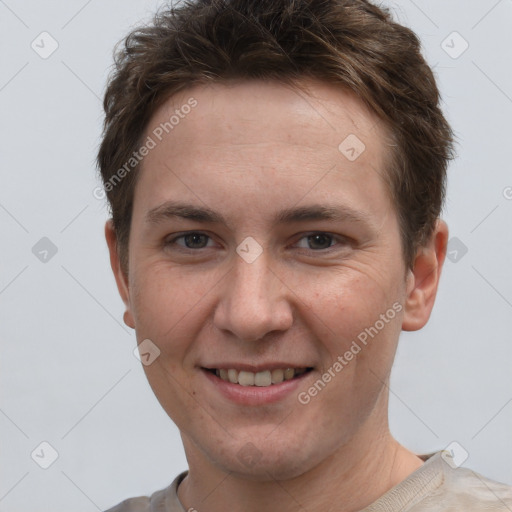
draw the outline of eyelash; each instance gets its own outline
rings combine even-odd
[[[299,241],[316,235],[327,236],[333,241],[337,241],[341,243],[341,245],[348,245],[351,241],[346,237],[334,235],[330,233],[321,231],[314,231],[303,235],[299,240]],[[213,239],[205,233],[198,231],[190,231],[177,236],[169,240],[166,240],[164,244],[166,247],[176,245],[176,241],[192,235],[198,235],[206,237],[210,240]],[[198,249],[195,249],[182,246],[178,246],[180,251],[189,252],[197,252],[202,249],[206,249],[209,247],[202,247]],[[305,250],[317,253],[325,253],[332,252],[332,245],[326,249],[321,249],[317,250],[313,249],[305,249]]]

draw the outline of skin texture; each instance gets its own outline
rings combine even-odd
[[[166,412],[180,429],[190,469],[178,492],[185,509],[251,511],[326,510],[361,510],[422,465],[422,461],[392,438],[388,428],[388,381],[401,329],[418,330],[427,322],[434,302],[448,239],[447,225],[439,220],[430,242],[419,250],[413,269],[407,269],[403,259],[397,217],[383,178],[388,154],[386,127],[351,94],[317,81],[304,81],[299,89],[276,83],[254,81],[195,86],[167,100],[148,123],[145,138],[193,96],[198,104],[144,158],[136,188],[129,248],[129,273],[121,272],[111,221],[104,230],[119,291],[126,306],[125,323],[136,330],[138,343],[148,338],[161,350],[158,358],[144,369],[152,389]],[[298,389],[275,403],[242,406],[222,396],[200,367],[237,367],[236,363],[256,365],[275,362],[314,369],[303,378]],[[349,349],[356,338],[396,304],[400,310],[306,406],[298,401],[297,393],[306,391]],[[171,199],[216,211],[225,218],[226,224],[171,217],[153,224],[146,221],[147,212]],[[360,220],[349,217],[338,220],[304,220],[284,224],[272,220],[279,210],[317,204],[350,209]],[[366,145],[364,152],[352,162],[337,147],[351,133]],[[244,260],[235,250],[248,237],[255,239],[263,251],[251,264]],[[192,231],[207,235],[203,237],[174,238]],[[322,231],[324,237],[309,236]]]

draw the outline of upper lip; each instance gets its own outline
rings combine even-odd
[[[275,362],[258,364],[258,365],[242,363],[232,363],[224,362],[222,363],[218,363],[205,365],[201,365],[201,367],[208,370],[225,369],[235,369],[241,371],[246,371],[256,373],[268,370],[294,368],[294,369],[307,368],[312,368],[312,365],[297,363]]]

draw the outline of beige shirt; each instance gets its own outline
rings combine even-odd
[[[512,487],[507,485],[492,481],[467,468],[454,468],[442,458],[443,451],[419,457],[426,462],[402,482],[390,490],[361,512],[499,512],[512,512]],[[177,487],[187,474],[186,470],[178,476],[169,487],[154,493],[149,497],[129,498],[106,512],[187,512],[178,499]]]

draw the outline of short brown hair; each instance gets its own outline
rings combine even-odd
[[[115,184],[112,179],[138,148],[150,117],[162,103],[177,92],[196,84],[234,79],[261,79],[292,83],[304,78],[312,78],[338,85],[353,92],[389,126],[393,141],[389,168],[386,177],[399,219],[404,259],[408,266],[412,265],[417,248],[426,243],[432,233],[444,201],[447,163],[453,156],[452,132],[440,108],[440,96],[432,71],[420,53],[420,41],[411,30],[393,21],[389,11],[364,0],[187,0],[177,6],[157,11],[151,24],[134,29],[124,40],[124,45],[114,51],[114,69],[110,77],[104,100],[105,118],[103,135],[97,159],[110,206],[123,270],[128,271],[128,245],[138,165]]]

